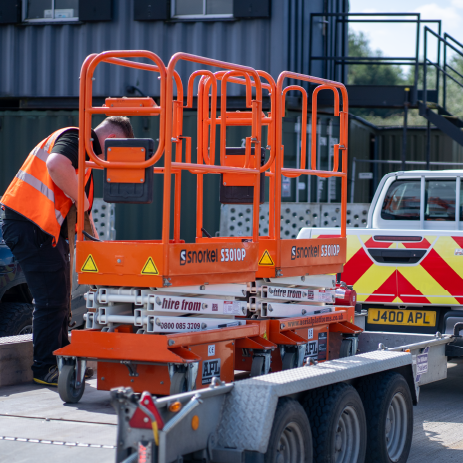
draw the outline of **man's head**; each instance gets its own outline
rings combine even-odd
[[[133,128],[132,127],[129,118],[124,116],[112,116],[107,118],[95,128],[95,132],[97,135],[102,149],[104,152],[104,141],[108,138],[134,138]]]

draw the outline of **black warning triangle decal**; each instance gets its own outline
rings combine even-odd
[[[90,254],[89,254],[83,265],[81,269],[82,272],[86,272],[97,273],[98,271],[98,269],[94,259],[92,255]]]
[[[152,258],[153,257],[149,257],[144,266],[141,272],[142,275],[159,275],[158,269],[157,268]]]
[[[273,266],[275,265],[273,259],[272,259],[268,250],[265,250],[258,263],[259,266]]]

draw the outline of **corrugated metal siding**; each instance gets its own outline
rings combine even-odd
[[[141,22],[133,20],[133,1],[114,0],[114,18],[111,22],[91,23],[69,25],[34,25],[22,26],[6,25],[0,26],[0,97],[78,97],[78,79],[82,62],[91,53],[114,49],[146,49],[157,53],[166,64],[173,54],[180,51],[251,66],[269,72],[276,79],[281,71],[286,69],[308,73],[309,22],[310,12],[322,12],[323,0],[273,0],[271,19],[199,22]],[[156,97],[159,93],[157,80],[151,73],[135,70],[116,68],[104,65],[97,71],[93,89],[96,96],[119,96],[125,94],[127,85],[135,85],[148,94]],[[183,80],[198,66],[190,63],[178,66]],[[322,28],[317,26],[313,34],[315,49],[321,51]],[[241,86],[230,86],[230,95],[237,95],[244,90]],[[316,66],[311,72],[315,75],[321,75]]]
[[[371,159],[371,138],[375,131],[370,127],[354,119],[350,119],[349,127],[348,176],[348,202],[351,198],[352,164],[353,158],[362,159]],[[354,197],[356,203],[367,203],[371,201],[374,193],[374,186],[372,180],[366,180],[358,178],[360,172],[373,172],[373,168],[371,164],[357,162],[356,167],[356,173]]]
[[[4,192],[34,146],[54,131],[65,126],[75,126],[78,122],[78,111],[2,111],[0,115],[0,196]],[[162,175],[155,175],[153,203],[149,205],[123,204],[116,205],[116,230],[118,239],[159,239],[161,235],[163,186]],[[188,243],[195,240],[196,200],[196,176],[184,171],[182,177],[182,194],[181,235]],[[219,231],[220,212],[219,193],[219,175],[204,175],[204,227],[213,235]],[[136,138],[157,138],[159,134],[157,118],[133,117],[132,122]],[[184,135],[192,137],[193,160],[195,158],[197,114],[194,110],[184,114]],[[249,128],[235,127],[227,130],[227,146],[240,146],[244,137],[249,136]],[[102,171],[95,171],[95,196],[102,197]],[[101,121],[103,117],[95,118],[95,126]],[[218,163],[218,145],[217,147],[216,162]]]

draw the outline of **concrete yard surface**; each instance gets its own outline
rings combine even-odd
[[[420,399],[418,406],[414,408],[414,432],[413,441],[408,463],[463,462],[463,360],[451,360],[448,364],[448,379],[426,385],[421,388]]]
[[[116,430],[117,418],[109,402],[109,392],[96,391],[96,379],[86,381],[86,389],[83,397],[79,403],[74,405],[66,405],[61,402],[56,388],[41,387],[31,383],[0,388],[0,461],[12,463],[47,462],[81,463],[113,463],[115,459]],[[420,402],[414,409],[414,437],[408,463],[463,462],[463,360],[449,362],[448,379],[421,387]]]

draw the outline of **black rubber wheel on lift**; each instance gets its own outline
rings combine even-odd
[[[313,448],[312,435],[308,418],[302,406],[296,400],[285,398],[279,400],[275,414],[267,451],[264,457],[264,463],[312,463]]]
[[[251,370],[250,375],[250,377],[254,377],[262,375],[263,373],[264,366],[265,360],[263,356],[254,356],[252,360]]]
[[[358,385],[358,390],[365,407],[368,428],[367,451],[370,463],[406,463],[412,443],[413,429],[413,404],[409,386],[406,380],[399,372],[388,372],[364,378]]]
[[[314,463],[365,463],[367,436],[367,428],[364,407],[358,393],[354,387],[345,383],[338,383],[311,391],[307,395],[304,402],[304,406],[312,427],[314,447]]]
[[[77,403],[81,398],[84,392],[85,388],[85,381],[82,382],[82,386],[78,389],[75,388],[75,365],[63,365],[58,380],[58,391],[61,398],[63,402],[68,403]]]
[[[179,394],[185,392],[187,392],[187,381],[185,373],[181,372],[175,372],[171,379],[170,388],[170,395]]]
[[[292,369],[295,367],[295,363],[296,353],[294,352],[286,352],[284,355],[282,363],[282,370],[287,370]]]
[[[349,357],[354,355],[353,350],[353,341],[350,339],[343,339],[341,343],[340,351],[339,356],[341,358]]]

